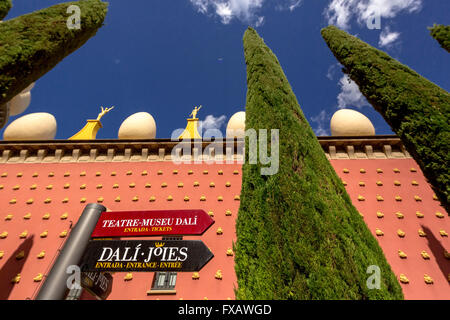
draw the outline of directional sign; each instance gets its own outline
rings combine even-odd
[[[129,211],[103,212],[91,236],[92,237],[124,237],[168,235],[199,235],[205,232],[215,221],[203,210],[156,210],[154,211]]]
[[[81,275],[81,286],[91,293],[97,297],[102,300],[106,300],[112,290],[112,286],[113,280],[112,276],[108,273],[92,272],[82,272]]]
[[[198,271],[214,256],[201,240],[196,240],[95,240],[91,240],[82,259],[82,265],[81,269],[83,272],[96,271],[120,272],[141,271],[151,272],[158,271]]]

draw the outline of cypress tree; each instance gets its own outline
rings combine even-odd
[[[450,94],[446,91],[423,77],[383,52],[352,36],[334,26],[330,26],[321,30],[323,38],[336,58],[344,67],[344,71],[358,85],[361,92],[371,104],[384,118],[393,130],[400,138],[409,152],[421,168],[444,208],[449,212],[450,190],[449,182],[450,178],[450,150],[449,146],[450,136]]]
[[[443,25],[437,25],[435,23],[433,27],[429,28],[431,36],[436,40],[437,40],[443,49],[447,50],[450,54],[450,25],[445,26]]]
[[[240,206],[236,224],[237,240],[235,247],[235,266],[238,282],[237,299],[402,299],[403,295],[400,286],[390,268],[378,243],[353,205],[341,181],[327,159],[313,131],[304,116],[276,57],[253,29],[249,28],[244,35],[244,49],[247,71],[246,129],[267,129],[270,137],[270,129],[279,129],[279,171],[273,175],[261,175],[261,163],[256,164],[244,163]],[[367,268],[372,265],[379,266],[381,273],[380,290],[367,288]],[[249,139],[246,139],[246,159],[249,159]],[[275,141],[268,141],[269,154]]]
[[[28,86],[53,68],[65,57],[76,50],[95,34],[102,25],[107,11],[107,3],[97,0],[81,0],[56,5],[0,23],[0,106],[3,105]],[[66,11],[70,5],[77,5],[81,12],[81,29],[67,28],[67,21],[71,14]]]
[[[0,0],[0,20],[4,19],[8,13],[12,6],[12,4],[11,0]]]

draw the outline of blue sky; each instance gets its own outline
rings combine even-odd
[[[248,25],[252,25],[278,57],[306,117],[317,134],[329,135],[329,119],[338,108],[347,107],[360,111],[371,119],[378,135],[393,133],[381,116],[368,105],[355,86],[345,80],[338,64],[320,35],[320,29],[330,24],[335,24],[374,46],[381,49],[448,91],[450,87],[450,57],[429,34],[427,27],[435,23],[450,24],[450,1],[446,0],[203,0],[110,0],[105,25],[80,49],[66,58],[38,81],[32,91],[32,101],[27,110],[19,116],[11,117],[10,122],[23,115],[35,112],[49,112],[55,116],[58,124],[56,139],[67,139],[83,127],[86,119],[95,119],[101,107],[114,105],[115,109],[102,119],[103,126],[96,138],[116,138],[120,123],[131,114],[142,111],[151,113],[157,124],[156,138],[170,138],[173,130],[185,127],[187,118],[194,105],[204,105],[198,117],[203,120],[208,116],[207,127],[219,126],[223,133],[228,120],[235,112],[245,110],[246,89],[246,68],[243,54],[242,37]],[[5,20],[58,3],[50,0],[13,0],[13,8]],[[381,29],[368,29],[365,16],[376,8],[380,15]]]

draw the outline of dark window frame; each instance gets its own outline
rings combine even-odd
[[[152,283],[151,288],[152,291],[161,290],[175,290],[176,283],[177,277],[177,272],[155,272]],[[178,240],[182,240],[183,236],[164,236],[163,238],[162,236],[162,241]],[[163,281],[161,278],[164,277]]]

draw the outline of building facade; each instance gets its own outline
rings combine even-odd
[[[215,256],[198,272],[159,273],[155,272],[117,272],[113,274],[112,290],[107,299],[233,299],[237,281],[234,269],[233,244],[236,240],[235,223],[239,210],[243,155],[243,140],[221,141],[225,153],[217,154],[209,150],[207,141],[189,144],[190,154],[183,155],[184,163],[174,163],[173,151],[179,142],[161,139],[141,140],[96,140],[0,141],[0,201],[1,205],[0,236],[0,299],[35,299],[72,228],[88,203],[99,203],[113,211],[202,209],[214,219],[214,223],[204,234],[197,236],[182,236],[183,240],[202,240]],[[440,205],[418,166],[396,136],[334,137],[318,137],[328,159],[344,183],[353,203],[376,238],[401,285],[406,299],[450,299],[450,242],[447,234],[450,230],[449,216]],[[89,292],[83,290],[73,297],[79,299],[95,299]]]

